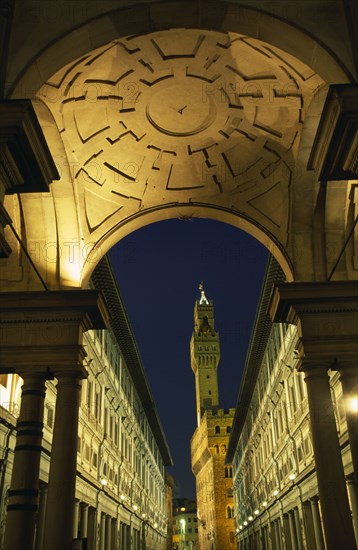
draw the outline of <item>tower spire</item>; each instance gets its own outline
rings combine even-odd
[[[201,293],[201,297],[199,303],[200,305],[205,304],[205,305],[209,305],[209,303],[205,295],[204,286],[204,284],[202,280],[201,283],[199,285],[199,289]]]

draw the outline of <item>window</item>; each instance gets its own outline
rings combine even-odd
[[[52,428],[53,427],[54,413],[54,409],[51,407],[46,406],[47,412],[47,417],[46,422],[48,427]]]
[[[227,518],[229,518],[230,519],[234,517],[234,512],[232,507],[228,506],[227,509]]]
[[[216,434],[220,434],[220,426],[216,426],[215,428],[215,432]]]
[[[228,435],[231,431],[231,426],[227,426],[226,428],[226,432]]]

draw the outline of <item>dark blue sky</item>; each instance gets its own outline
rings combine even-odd
[[[235,406],[249,339],[268,255],[267,250],[251,236],[229,225],[209,220],[195,219],[191,221],[170,220],[150,225],[135,232],[118,243],[110,253],[120,289],[131,321],[159,414],[175,464],[170,471],[178,484],[181,496],[195,499],[195,482],[190,466],[190,439],[196,427],[195,388],[194,375],[191,369],[189,345],[193,327],[193,312],[195,300],[199,298],[198,284],[203,280],[207,299],[214,299],[215,313],[215,327],[220,333],[221,359],[218,370],[220,408],[229,408]]]

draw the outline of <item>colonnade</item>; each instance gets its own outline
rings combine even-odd
[[[270,312],[272,320],[297,324],[299,333],[299,348],[295,351],[300,354],[299,370],[304,373],[307,390],[310,420],[310,424],[325,542],[328,550],[340,549],[355,550],[356,544],[346,482],[329,381],[329,369],[339,371],[345,405],[349,442],[352,456],[353,474],[350,484],[351,501],[355,503],[352,508],[356,507],[357,483],[358,476],[357,463],[358,436],[356,414],[349,407],[350,400],[358,395],[358,374],[357,370],[358,358],[358,289],[355,280],[346,282],[288,283],[281,285],[276,289],[271,302]],[[313,522],[316,511],[311,506]],[[298,540],[292,548],[300,548]],[[293,518],[289,516],[289,521],[293,523]]]
[[[14,372],[23,378],[21,405],[18,419],[13,468],[7,510],[4,543],[4,550],[19,548],[23,550],[32,550],[35,543],[36,516],[39,516],[36,546],[53,550],[69,550],[72,546],[75,515],[75,494],[79,403],[82,379],[87,376],[83,362],[86,354],[82,344],[83,333],[88,329],[105,328],[109,316],[101,293],[95,290],[10,293],[4,294],[0,302],[0,373]],[[45,381],[51,378],[57,378],[57,395],[55,420],[52,443],[48,489],[39,488],[40,461],[42,448],[44,404],[46,392]]]
[[[325,550],[324,540],[318,502],[320,498],[316,495],[302,502],[302,506],[296,506],[289,510],[270,520],[267,514],[267,522],[263,519],[260,525],[253,527],[252,532],[249,528],[239,540],[239,550]]]

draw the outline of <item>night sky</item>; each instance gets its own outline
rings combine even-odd
[[[267,250],[251,236],[229,225],[211,220],[194,219],[190,221],[170,220],[153,224],[136,231],[121,241],[111,250],[110,255],[127,311],[132,324],[149,382],[174,462],[174,467],[169,470],[174,477],[181,497],[195,498],[195,480],[190,468],[190,439],[196,427],[195,386],[194,375],[191,369],[189,344],[193,329],[193,312],[195,301],[201,296],[197,286],[203,280],[207,299],[214,299],[215,313],[215,329],[220,333],[221,357],[218,369],[220,408],[235,407],[249,339],[268,255]]]

